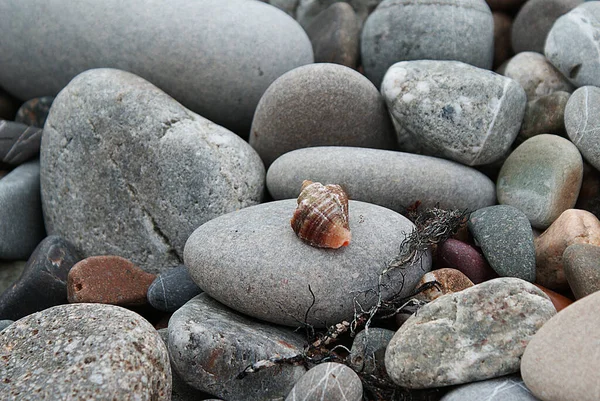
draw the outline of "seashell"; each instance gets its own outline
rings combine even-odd
[[[297,201],[298,206],[291,220],[291,226],[298,237],[316,247],[336,249],[349,244],[351,239],[351,234],[349,226],[348,201],[348,196],[339,185],[330,184],[324,186],[320,183],[305,180],[302,185],[302,189]]]

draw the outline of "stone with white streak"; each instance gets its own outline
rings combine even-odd
[[[518,375],[511,375],[493,379],[470,383],[460,386],[451,391],[444,396],[440,401],[479,401],[483,400],[488,401],[539,401],[524,384],[522,378]]]
[[[596,169],[600,169],[600,88],[593,86],[585,86],[578,89],[572,94],[567,103],[565,110],[564,120],[568,136],[589,163],[593,165]]]

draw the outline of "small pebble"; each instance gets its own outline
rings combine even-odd
[[[191,299],[202,292],[192,279],[186,266],[181,265],[158,275],[149,287],[147,294],[148,302],[155,308],[167,312],[174,312]]]
[[[598,105],[600,101],[600,88],[593,86],[585,86],[576,90],[569,99],[565,107],[564,118],[565,125],[568,136],[582,154],[586,161],[593,165],[596,169],[600,169],[600,139],[596,132],[600,131],[600,109]]]
[[[580,299],[597,291],[600,291],[600,248],[599,243],[590,244],[588,243],[574,243],[566,248],[562,256],[563,262],[564,272],[570,288],[577,299]]]
[[[558,313],[565,308],[573,303],[573,300],[553,291],[542,286],[534,283],[534,285],[545,293],[549,297]]]
[[[482,253],[469,244],[462,241],[450,238],[438,246],[437,251],[437,260],[440,267],[446,267],[456,269],[460,271],[470,279],[475,285],[491,279],[499,277],[498,275],[489,265]]]
[[[441,268],[443,269],[434,270],[425,274],[417,284],[416,289],[428,283],[436,283],[434,286],[419,293],[416,297],[418,299],[428,301],[432,301],[444,295],[461,291],[474,285],[473,283],[468,277],[458,270],[449,268]]]
[[[537,98],[528,102],[521,127],[515,143],[519,145],[526,140],[537,135],[550,133],[565,137],[567,132],[565,126],[565,111],[567,103],[571,95],[566,92],[559,91],[548,95]]]
[[[40,144],[42,133],[42,129],[10,121],[0,120],[0,162],[14,166],[21,164],[33,158],[38,155],[40,148]]]
[[[323,400],[334,401],[361,401],[363,398],[363,388],[362,383],[359,377],[352,369],[345,365],[333,362],[326,362],[317,365],[309,370],[294,386],[290,394],[286,397],[286,401],[295,401],[299,400],[308,401],[319,401]]]
[[[441,401],[539,401],[539,399],[532,395],[528,388],[525,385],[520,375],[516,374],[462,385],[452,390],[443,397]]]
[[[384,359],[386,347],[394,335],[395,331],[381,328],[370,328],[367,330],[363,330],[358,333],[354,339],[350,353],[348,357],[350,365],[355,372],[359,372],[365,374],[380,374],[385,371],[385,366]]]
[[[51,106],[54,100],[54,96],[43,96],[45,97],[34,98],[27,101],[20,107],[15,118],[15,121],[26,125],[43,128]]]

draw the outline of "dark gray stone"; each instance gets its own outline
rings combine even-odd
[[[185,242],[194,229],[206,221],[225,213],[261,202],[264,185],[264,167],[255,151],[237,135],[189,111],[152,84],[130,73],[112,69],[97,69],[85,72],[74,79],[55,99],[44,130],[41,154],[41,184],[45,221],[49,232],[57,234],[74,243],[84,256],[109,255],[123,256],[150,273],[157,273],[180,264]]]
[[[285,401],[318,401],[322,400],[339,401],[361,401],[363,398],[363,388],[362,383],[359,377],[352,369],[345,365],[333,362],[328,362],[319,364],[312,368],[297,382],[288,396]]]
[[[430,208],[439,204],[440,208],[467,210],[474,210],[495,204],[496,200],[494,183],[484,175],[473,169],[455,162],[432,157],[399,152],[370,149],[343,147],[317,147],[295,150],[280,157],[270,167],[267,174],[267,187],[274,199],[296,198],[299,194],[303,180],[308,179],[316,182],[341,184],[351,199],[377,204],[401,213],[419,201],[423,207]]]
[[[388,71],[383,81],[381,90],[393,120],[401,150],[413,151],[450,159],[468,165],[481,165],[491,163],[501,158],[509,149],[519,131],[527,100],[523,88],[514,80],[461,62],[422,60],[395,63]]]
[[[81,259],[72,244],[57,236],[48,236],[37,247],[29,259],[19,279],[15,282],[0,295],[0,319],[10,319],[15,320],[35,312],[57,305],[68,303],[67,296],[67,276],[72,266]]]
[[[492,67],[494,47],[493,42],[493,19],[491,11],[484,0],[384,0],[366,21],[362,32],[361,45],[362,62],[366,75],[378,88],[388,68],[398,61],[413,60],[452,60],[461,61],[487,70]]]
[[[8,288],[15,282],[16,282],[21,275],[26,265],[26,261],[0,261],[0,294],[4,292]]]
[[[299,0],[259,0],[269,4],[280,9],[285,12],[290,16],[295,17],[297,7],[298,7]]]
[[[11,121],[0,120],[0,164],[4,163],[10,165],[18,165],[31,159],[39,153],[42,130],[38,128]]]
[[[527,344],[534,335],[556,312],[551,300],[539,289],[532,284],[517,278],[498,278],[474,286],[457,293],[447,294],[422,307],[401,326],[388,345],[385,357],[387,372],[392,380],[400,386],[417,389],[467,383],[515,373],[519,370],[520,360]]]
[[[513,206],[523,211],[534,228],[545,229],[564,211],[571,208],[575,205],[581,185],[583,174],[583,160],[575,145],[567,139],[554,135],[542,134],[530,138],[513,151],[502,166],[497,181],[496,189],[499,203]]]
[[[312,45],[299,24],[279,10],[258,1],[236,0],[205,0],[201,1],[175,0],[168,4],[135,0],[124,3],[119,0],[82,0],[74,4],[69,0],[58,0],[39,8],[35,0],[7,0],[0,3],[0,25],[3,33],[0,53],[11,55],[0,60],[0,86],[25,101],[38,96],[55,95],[76,75],[91,68],[108,67],[126,70],[141,76],[161,88],[187,107],[208,119],[246,136],[257,104],[262,94],[276,78],[293,68],[313,62]],[[30,23],[43,18],[44,24]]]
[[[571,96],[565,107],[564,121],[567,133],[570,139],[588,162],[593,165],[596,169],[600,169],[600,137],[597,132],[600,132],[600,88],[593,86],[585,86],[576,90]]]
[[[16,168],[0,180],[0,259],[27,259],[45,235],[45,231],[40,196],[40,163],[36,161],[30,161]]]
[[[583,243],[579,243],[568,246],[565,250],[562,256],[564,272],[570,288],[575,296],[576,299],[580,299],[597,291],[600,291],[600,246]]]
[[[270,86],[259,102],[252,124],[249,143],[259,154],[267,167],[278,157],[287,152],[301,148],[327,145],[390,149],[396,149],[393,128],[382,97],[372,83],[361,74],[349,68],[335,64],[323,63],[300,67],[283,75]]]
[[[54,100],[54,96],[45,96],[42,97],[31,99],[24,103],[19,109],[15,118],[15,121],[28,125],[43,128],[51,106]]]
[[[305,29],[313,46],[315,63],[331,63],[340,64],[352,68],[356,68],[358,62],[359,52],[359,28],[356,15],[349,3],[341,2],[333,4],[328,8],[319,14],[311,24]]]
[[[371,291],[377,289],[379,274],[399,252],[405,233],[409,233],[415,226],[405,217],[386,208],[357,201],[349,201],[349,224],[352,235],[350,245],[337,249],[316,248],[299,239],[289,224],[297,205],[295,198],[258,205],[222,216],[205,223],[190,236],[184,251],[185,264],[195,282],[212,297],[238,311],[263,320],[296,327],[303,322],[322,327],[352,319],[356,301],[366,310],[377,303],[377,296]],[[430,254],[426,253],[413,263],[391,271],[382,278],[382,298],[399,292],[399,296],[408,296],[422,275],[431,268]]]
[[[378,375],[385,371],[385,365],[384,361],[385,353],[388,344],[394,335],[394,331],[381,328],[369,328],[358,333],[354,339],[349,357],[349,363],[353,370],[365,374],[373,374]]]
[[[520,144],[526,140],[534,136],[548,133],[562,136],[566,136],[565,119],[565,109],[568,101],[571,95],[566,92],[558,91],[549,95],[543,96],[528,102],[520,131],[515,142],[515,143]]]
[[[235,379],[249,364],[273,357],[291,357],[303,351],[304,341],[302,336],[290,330],[262,323],[236,313],[203,293],[195,297],[174,313],[169,322],[169,335],[168,344],[170,357],[175,371],[190,386],[230,401],[241,400],[269,400],[282,399],[302,376],[306,370],[301,366],[284,365],[249,374],[241,379]]]
[[[124,308],[101,304],[69,304],[50,308],[19,320],[0,333],[0,354],[4,355],[0,360],[0,398],[5,400],[33,399],[38,400],[74,399],[97,400],[116,399],[126,401],[168,399],[171,391],[171,373],[167,349],[154,328],[139,315]]]
[[[498,205],[480,209],[470,215],[468,226],[473,236],[478,243],[491,267],[502,277],[515,277],[534,283],[536,276],[536,258],[532,228],[526,215],[515,207],[504,205]]]
[[[519,375],[511,375],[462,385],[452,390],[443,397],[440,401],[479,401],[483,400],[490,401],[539,401],[528,389]]]
[[[3,89],[0,86],[0,119],[13,120],[20,104],[18,100],[9,94]]]
[[[159,275],[150,286],[147,294],[148,302],[156,309],[168,312],[174,312],[191,299],[202,292],[192,279],[186,266],[181,265],[164,272]]]
[[[6,328],[11,325],[11,324],[15,322],[12,320],[0,320],[0,331],[4,330]]]

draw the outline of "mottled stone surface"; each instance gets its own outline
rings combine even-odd
[[[337,249],[314,248],[298,238],[290,226],[290,220],[297,205],[296,198],[254,206],[213,219],[195,230],[186,244],[184,255],[185,263],[198,286],[219,301],[240,312],[267,321],[297,327],[299,321],[322,327],[353,318],[355,301],[368,309],[377,302],[377,296],[367,291],[378,288],[378,275],[398,253],[405,236],[401,234],[410,232],[415,226],[405,217],[386,208],[358,201],[349,201],[349,224],[353,239],[348,246]],[[423,273],[429,270],[431,265],[430,254],[426,253],[418,260],[400,269],[394,269],[382,278],[382,297],[401,291],[398,296],[408,296]],[[232,282],[238,290],[232,292]]]
[[[474,285],[472,281],[459,270],[449,268],[435,269],[425,274],[416,285],[416,289],[429,283],[436,283],[433,287],[427,289],[419,293],[415,298],[427,301],[432,301],[443,295],[461,291]]]
[[[570,288],[577,299],[582,298],[595,292],[600,290],[600,248],[599,244],[592,244],[581,243],[568,246],[562,255],[564,272]]]
[[[438,245],[437,250],[437,262],[440,267],[446,267],[456,269],[460,271],[471,280],[475,285],[491,279],[499,277],[498,275],[489,265],[483,256],[481,252],[471,245],[462,241],[450,238],[443,243]]]
[[[34,98],[27,101],[20,107],[15,117],[15,121],[28,125],[43,128],[49,112],[49,110],[54,100],[54,96],[44,96],[42,97]]]
[[[16,260],[29,258],[35,248],[45,235],[45,231],[40,198],[40,164],[36,161],[30,161],[16,168],[0,180],[0,259]]]
[[[427,388],[466,383],[518,372],[521,356],[528,342],[546,321],[557,312],[546,295],[532,284],[516,278],[497,278],[456,293],[445,295],[424,306],[401,326],[388,346],[385,358],[386,368],[391,379],[398,385],[410,388]]]
[[[395,331],[381,328],[370,328],[367,330],[363,330],[358,333],[353,340],[349,358],[350,365],[356,372],[360,372],[366,374],[379,374],[386,371],[384,361],[386,347],[394,335]]]
[[[532,393],[543,400],[554,401],[570,400],[585,401],[594,401],[598,399],[598,383],[600,383],[600,349],[600,294],[599,291],[576,302],[556,315],[545,324],[532,339],[526,349],[521,362],[521,373],[525,383]]]
[[[585,86],[576,90],[569,99],[566,105],[564,115],[564,122],[568,136],[582,154],[587,162],[594,166],[596,169],[600,169],[600,141],[598,133],[600,130],[600,88],[593,86]]]
[[[460,386],[447,393],[440,401],[479,401],[483,400],[490,401],[538,401],[538,398],[535,397],[524,384],[522,378],[518,375],[503,376],[498,378],[471,383]]]
[[[467,165],[479,165],[491,163],[501,158],[509,148],[518,133],[526,105],[526,96],[521,86],[513,80],[492,72],[454,61],[441,61],[421,60],[395,63],[388,71],[383,81],[381,90],[393,120],[401,150],[415,151],[454,160]]]
[[[171,386],[171,373],[167,349],[154,328],[145,320],[135,313],[116,306],[96,304],[77,304],[56,306],[26,317],[14,323],[0,333],[0,377],[5,378],[0,383],[0,398],[4,400],[10,399],[63,400],[69,399],[106,400],[108,396],[120,400],[170,400]]]
[[[456,60],[482,68],[488,69],[492,67],[494,47],[493,42],[494,35],[492,14],[484,0],[384,0],[364,23],[361,41],[361,50],[362,62],[366,75],[378,88],[388,68],[398,61],[411,60]],[[435,34],[431,33],[435,26]]]
[[[499,203],[516,207],[525,213],[534,228],[543,229],[547,228],[561,213],[575,205],[581,185],[583,172],[583,163],[581,155],[573,143],[566,139],[555,135],[544,134],[531,137],[512,152],[503,165],[498,177],[496,189]]]
[[[203,293],[195,297],[174,313],[169,322],[169,335],[168,344],[170,357],[175,371],[188,385],[230,401],[241,400],[270,400],[281,399],[286,396],[305,371],[304,367],[288,365],[251,374],[241,379],[235,379],[248,365],[274,356],[291,357],[303,351],[304,341],[302,336],[289,330],[259,322],[238,314]]]
[[[363,398],[363,387],[359,376],[350,368],[343,364],[332,362],[325,362],[317,365],[308,371],[294,386],[290,394],[286,397],[286,401],[317,401],[321,400],[342,401],[361,401]]]
[[[499,66],[511,57],[514,53],[512,49],[511,39],[512,21],[511,17],[503,12],[493,12],[494,32],[494,52],[493,65],[494,69]]]
[[[566,136],[565,119],[565,109],[568,101],[571,95],[566,92],[559,91],[528,102],[520,131],[515,142],[519,144],[534,136],[548,133],[562,136]]]
[[[567,247],[576,243],[600,246],[600,222],[597,217],[587,211],[574,209],[569,209],[562,213],[558,219],[545,231],[540,236],[535,239],[537,274],[536,282],[550,289],[557,290],[564,290],[568,288],[567,280],[565,276],[563,262],[563,254]]]
[[[0,54],[11,54],[0,61],[0,85],[24,101],[38,96],[55,95],[76,75],[91,68],[108,67],[127,70],[146,79],[171,95],[188,108],[208,119],[246,136],[258,101],[269,85],[282,74],[296,67],[313,62],[312,46],[303,29],[290,17],[275,8],[257,1],[235,0],[171,1],[168,8],[161,2],[107,0],[100,2],[93,0],[82,0],[74,4],[69,0],[56,0],[40,8],[35,0],[6,0],[0,6],[0,24],[3,28],[3,40],[0,46]],[[30,22],[42,19],[45,23],[38,25]]]
[[[148,302],[155,308],[167,312],[174,312],[191,299],[202,292],[192,279],[186,266],[180,265],[157,276],[148,289],[147,294]]]
[[[39,152],[42,133],[42,129],[11,121],[0,120],[0,162],[11,165],[18,165],[36,156]]]
[[[147,300],[146,294],[150,285],[155,280],[156,276],[145,272],[127,259],[117,256],[106,255],[87,258],[75,264],[69,271],[67,285],[67,296],[70,303],[100,303],[124,306],[144,305]]]
[[[67,281],[68,273],[72,266],[80,260],[78,253],[72,244],[58,236],[48,236],[37,246],[24,268],[18,280],[11,284],[0,296],[0,319],[9,319],[16,320],[30,314],[53,306],[67,303]]]
[[[341,184],[351,199],[377,204],[401,213],[418,201],[422,207],[429,208],[438,205],[442,208],[475,210],[495,203],[496,196],[494,183],[484,175],[474,169],[443,159],[407,153],[372,149],[341,147],[317,147],[296,150],[283,155],[272,164],[267,173],[267,188],[274,199],[298,198],[302,182],[306,178],[316,182]]]
[[[58,234],[73,242],[85,256],[114,255],[125,257],[146,271],[156,273],[180,264],[185,241],[199,225],[222,214],[261,202],[264,182],[264,168],[257,153],[237,135],[189,111],[152,84],[130,73],[112,69],[98,69],[85,72],[74,79],[56,98],[45,126],[41,154],[41,187],[46,226],[50,233]]]
[[[581,0],[562,0],[566,3],[581,4],[557,20],[548,34],[544,52],[549,61],[569,79],[576,87],[587,85],[600,86],[600,62],[596,54],[600,41],[600,4],[596,2],[590,2],[582,4]]]
[[[321,63],[298,68],[285,74],[274,82],[265,93],[258,104],[252,124],[249,143],[259,154],[267,167],[278,157],[287,152],[300,148],[329,145],[389,149],[396,149],[393,128],[382,97],[372,83],[361,74],[349,68],[337,64]]]
[[[531,226],[527,217],[524,213],[515,207],[504,205],[497,205],[477,210],[469,216],[468,227],[482,250],[491,267],[502,277],[516,277],[531,282],[536,280],[536,253],[534,245],[534,238]]]

